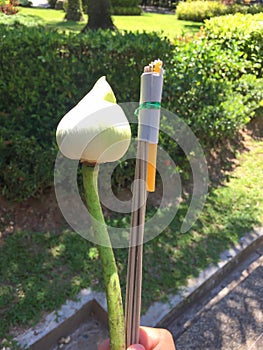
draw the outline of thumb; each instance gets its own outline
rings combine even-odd
[[[130,346],[126,349],[129,350],[145,350],[144,346],[139,344],[134,344]]]

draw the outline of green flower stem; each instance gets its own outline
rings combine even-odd
[[[109,328],[110,334],[110,350],[126,350],[125,337],[125,328],[123,307],[122,302],[121,291],[118,274],[116,263],[107,228],[105,222],[99,199],[97,183],[98,183],[98,166],[91,166],[83,163],[82,170],[83,182],[84,186],[86,203],[89,213],[91,216],[94,232],[97,236],[99,241],[104,243],[105,246],[101,245],[98,246],[99,254],[102,266],[107,299]]]

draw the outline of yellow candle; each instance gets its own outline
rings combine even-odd
[[[157,150],[157,144],[150,144],[149,142],[148,147],[148,160],[147,179],[147,191],[150,192],[154,192],[155,190],[155,186],[156,170]]]

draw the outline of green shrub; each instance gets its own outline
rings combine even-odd
[[[139,6],[141,2],[141,0],[111,0],[111,11],[113,15],[140,15],[141,13],[141,9]]]
[[[204,32],[208,39],[215,41],[224,49],[231,49],[237,47],[244,58],[252,63],[252,68],[251,72],[255,73],[259,77],[263,76],[262,66],[263,62],[262,58],[263,56],[263,13],[260,14],[252,15],[251,14],[245,15],[240,14],[224,16],[225,17],[214,18],[205,22]]]
[[[231,5],[227,5],[226,12],[226,14],[231,14],[233,15],[237,13],[242,14],[255,14],[262,13],[263,11],[263,5],[261,4],[247,5],[237,4],[233,4]]]
[[[111,0],[111,5],[114,7],[136,7],[140,5],[141,1],[142,0]]]
[[[262,13],[263,11],[263,4],[261,3],[262,4],[257,4],[250,6],[248,6],[247,10],[247,14],[255,14]],[[237,12],[233,12],[236,13],[241,12],[239,11],[235,11]]]
[[[55,157],[57,150],[55,143],[55,131],[59,120],[93,86],[95,81],[102,75],[106,75],[120,101],[138,101],[139,97],[140,76],[142,67],[154,57],[162,57],[167,61],[170,48],[169,40],[161,39],[154,34],[114,33],[106,31],[90,31],[85,34],[62,34],[39,27],[30,27],[22,26],[17,23],[13,26],[0,25],[0,39],[1,65],[7,69],[0,71],[1,140],[0,144],[1,156],[0,187],[7,198],[21,200],[37,194],[49,186],[52,181],[52,174]]]
[[[252,32],[263,29],[263,13],[253,15],[251,14],[244,15],[240,13],[233,15],[229,15],[222,17],[217,18],[213,18],[205,22],[205,34],[211,39],[222,40],[222,38],[240,40],[247,36]]]
[[[141,0],[111,0],[111,14],[114,15],[140,15],[141,13],[141,7],[140,9],[139,5],[141,2]],[[82,0],[83,8],[85,13],[87,13],[88,1],[86,0]]]
[[[263,5],[257,5],[247,6],[239,4],[226,5],[218,1],[208,1],[196,0],[198,1],[193,1],[179,2],[176,10],[177,18],[181,20],[186,20],[200,22],[204,21],[213,17],[223,16],[223,15],[240,13],[241,14],[255,14],[263,12]]]
[[[194,1],[190,2],[179,2],[179,3],[176,9],[177,18],[181,20],[186,20],[198,22],[201,22],[212,17],[219,16],[226,14],[226,6],[223,4],[219,2],[215,1]]]
[[[125,7],[115,6],[111,8],[111,13],[114,15],[140,15],[141,13],[141,8],[137,6],[138,7]]]
[[[22,200],[31,196],[36,196],[52,184],[52,172],[57,149],[55,141],[55,131],[60,118],[85,95],[100,76],[105,75],[115,91],[119,102],[138,101],[142,67],[154,58],[161,58],[165,64],[165,79],[162,106],[174,112],[188,124],[197,135],[203,146],[208,147],[231,136],[254,115],[263,99],[262,83],[262,68],[263,32],[259,29],[250,31],[238,25],[238,29],[225,30],[224,25],[230,28],[230,22],[238,21],[234,15],[226,20],[222,19],[221,26],[214,19],[206,23],[204,31],[207,37],[187,43],[179,42],[173,45],[166,39],[160,38],[155,34],[101,31],[89,31],[84,34],[65,34],[52,31],[40,26],[28,27],[15,22],[0,26],[0,42],[1,64],[3,68],[0,72],[0,112],[1,126],[0,149],[0,183],[2,194],[11,199]],[[116,169],[116,179],[121,183],[120,179],[124,179],[126,183],[132,177],[134,166],[132,162],[127,162]],[[169,149],[169,153],[174,159],[178,154],[177,144],[161,132],[160,141],[161,146]],[[252,18],[260,23],[260,16],[256,15]],[[179,166],[185,167],[186,161]],[[174,128],[168,122],[167,127]]]
[[[16,15],[8,16],[0,12],[0,25],[12,26],[16,24],[21,24],[27,26],[34,26],[39,25],[43,23],[43,21],[41,18],[33,16],[29,16],[24,14],[20,12],[19,11]]]
[[[54,161],[57,151],[56,147],[53,145],[47,146],[40,143],[34,136],[26,137],[22,131],[11,133],[10,130],[6,130],[7,132],[2,134],[2,139],[0,139],[0,149],[3,156],[1,167],[3,171],[1,175],[2,189],[2,194],[10,199],[14,199],[18,201],[24,200],[33,196],[37,196],[53,185],[53,169]]]
[[[232,137],[240,126],[245,125],[253,115],[263,97],[262,80],[257,79],[255,75],[251,74],[253,63],[244,59],[241,52],[238,47],[229,49],[222,49],[220,44],[205,39],[176,46],[172,61],[172,68],[166,71],[166,81],[164,85],[164,98],[166,102],[166,107],[185,120],[199,138],[201,142],[205,147],[216,143],[226,137]],[[246,94],[242,95],[241,86],[246,86]],[[247,81],[247,85],[243,82]]]

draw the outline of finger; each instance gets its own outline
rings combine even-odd
[[[146,327],[140,327],[140,344],[141,344],[148,350],[162,350],[164,349],[175,350],[174,342],[171,333],[165,329],[152,328]]]
[[[154,349],[155,350],[164,350],[162,349],[176,350],[173,338],[171,334],[168,330],[164,329],[160,329],[159,332],[159,342]]]
[[[159,342],[159,330],[153,328],[147,327],[140,327],[140,331],[139,342],[148,350],[148,349],[151,350],[155,348],[155,347]]]

